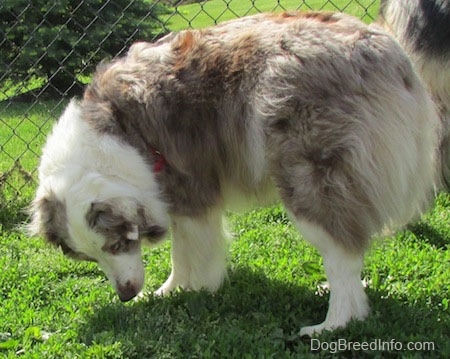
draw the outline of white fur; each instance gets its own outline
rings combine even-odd
[[[316,325],[303,327],[300,331],[300,336],[319,334],[324,330],[332,330],[340,327],[344,327],[351,319],[361,320],[366,318],[369,312],[368,300],[361,282],[360,276],[363,265],[363,254],[353,254],[340,246],[337,241],[333,238],[321,228],[313,223],[306,221],[299,221],[293,220],[305,239],[318,249],[324,260],[324,266],[329,285],[330,293],[330,297],[329,306],[325,321]]]
[[[162,217],[157,220],[168,223],[167,211],[164,204],[158,197],[159,191],[152,171],[135,149],[107,135],[102,136],[94,131],[82,120],[79,106],[75,101],[71,101],[48,138],[42,154],[39,170],[40,190],[44,190],[50,184],[55,192],[63,194],[75,184],[79,182],[83,177],[87,177],[90,181],[96,178],[100,181],[106,181],[111,183],[110,193],[105,193],[102,187],[103,183],[97,183],[93,199],[100,199],[110,198],[116,195],[124,195],[122,185],[128,183],[128,191],[133,191],[129,195],[136,198],[148,199],[145,204],[152,207],[148,209]]]
[[[227,236],[223,226],[223,215],[221,209],[212,209],[206,215],[199,218],[195,218],[174,216],[172,219],[173,238],[172,243],[172,272],[167,280],[156,292],[157,295],[164,295],[179,287],[189,290],[196,290],[205,289],[211,291],[216,291],[220,286],[226,276]]]
[[[100,200],[119,196],[118,190],[121,194],[136,195],[128,186],[110,182],[98,174],[85,176],[67,192],[65,199],[67,207],[67,217],[70,237],[74,239],[71,243],[74,249],[96,259],[100,268],[104,271],[116,292],[120,293],[120,288],[127,285],[132,286],[139,292],[142,288],[144,283],[144,267],[142,262],[140,250],[132,254],[127,253],[116,255],[110,255],[103,250],[105,238],[88,228],[84,217],[89,208],[93,198]],[[127,206],[127,199],[121,198],[122,208]],[[133,205],[130,200],[129,207]],[[133,238],[134,233],[130,234]]]
[[[74,249],[96,259],[116,290],[129,282],[139,293],[144,283],[144,270],[140,251],[133,256],[126,254],[115,256],[109,255],[102,250],[105,239],[88,228],[84,217],[92,202],[107,200],[113,198],[121,198],[121,209],[128,211],[135,211],[137,202],[145,206],[146,210],[153,215],[156,221],[164,226],[168,226],[168,217],[165,205],[159,198],[159,191],[152,171],[135,149],[119,142],[110,136],[102,136],[90,129],[80,116],[80,108],[76,102],[72,100],[50,135],[44,148],[39,169],[40,183],[36,197],[41,199],[52,191],[58,199],[67,205],[67,223],[70,236],[73,240],[68,239]],[[137,240],[138,234],[131,231],[128,239]]]

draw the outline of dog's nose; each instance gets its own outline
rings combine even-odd
[[[138,294],[139,290],[135,287],[131,281],[127,281],[124,285],[120,284],[118,284],[117,289],[117,293],[119,297],[122,302],[126,302],[132,299]]]

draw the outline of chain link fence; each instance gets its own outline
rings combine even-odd
[[[230,19],[260,12],[294,10],[326,10],[347,12],[369,22],[376,19],[380,0],[212,0],[208,1],[188,0],[83,0],[0,0],[0,199],[0,225],[17,222],[20,211],[31,200],[36,184],[40,151],[46,136],[70,97],[79,96],[98,62],[121,54],[135,41],[141,40],[154,41],[168,32],[189,28],[202,28]]]

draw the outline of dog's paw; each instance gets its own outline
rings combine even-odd
[[[134,303],[135,302],[143,301],[148,294],[149,293],[145,293],[142,291],[138,293],[133,299]]]
[[[174,280],[174,276],[171,274],[169,277],[161,287],[157,290],[154,293],[155,296],[166,296],[173,292],[175,290],[182,286]]]
[[[153,293],[154,295],[159,297],[166,296],[172,292],[173,290],[174,289],[169,289],[163,285],[157,290]]]
[[[331,331],[336,329],[345,327],[351,320],[364,320],[368,316],[369,312],[369,307],[364,300],[358,308],[349,308],[354,310],[348,312],[346,316],[341,314],[346,312],[344,310],[338,311],[329,311],[327,315],[327,319],[323,322],[319,324],[311,326],[305,326],[300,329],[300,337],[307,336],[312,337],[321,334],[324,330]]]
[[[323,330],[331,330],[335,328],[326,328],[326,325],[324,321],[323,323],[311,326],[306,326],[301,328],[299,333],[301,338],[302,337],[307,336],[311,338],[318,335],[322,333]]]

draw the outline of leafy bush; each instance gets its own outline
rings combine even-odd
[[[88,75],[96,64],[103,59],[118,54],[136,40],[152,40],[166,32],[158,16],[167,13],[167,8],[158,2],[154,3],[143,0],[86,0],[82,1],[76,0],[5,0],[0,3],[0,51],[2,52],[1,67],[7,71],[0,77],[0,84],[15,82],[26,81],[33,77],[46,78],[53,89],[63,92],[74,86],[75,79],[81,75]]]

